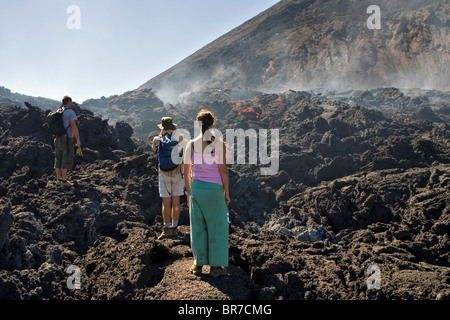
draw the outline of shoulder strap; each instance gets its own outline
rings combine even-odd
[[[71,125],[70,123],[70,119],[69,121],[69,125],[65,128],[66,132],[67,137],[68,136],[68,132],[67,131]],[[64,113],[67,109],[63,107],[63,111],[62,114],[64,114]]]

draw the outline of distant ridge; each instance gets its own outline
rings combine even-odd
[[[11,90],[4,87],[0,85],[0,103],[7,105],[15,105],[23,107],[25,106],[24,103],[27,102],[31,104],[36,105],[44,109],[54,109],[59,107],[61,103],[58,101],[46,98],[40,97],[35,97],[11,92]]]

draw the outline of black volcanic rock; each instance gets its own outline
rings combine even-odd
[[[0,253],[8,240],[8,234],[13,222],[13,217],[10,212],[12,206],[8,205],[2,205],[2,207],[0,213]]]
[[[448,121],[449,1],[379,1],[382,21],[381,30],[369,30],[366,25],[368,1],[284,0],[212,43],[134,91],[115,96],[88,100],[76,108],[84,156],[77,158],[70,176],[75,186],[68,188],[55,184],[53,169],[53,138],[45,124],[46,115],[60,105],[47,106],[43,99],[31,100],[0,87],[0,299],[46,300],[105,299],[281,299],[322,300],[356,299],[429,300],[450,298],[450,127]],[[157,241],[163,225],[158,187],[157,155],[149,147],[163,116],[169,116],[193,137],[195,115],[204,107],[217,115],[215,127],[225,133],[227,129],[279,131],[279,168],[274,175],[261,175],[262,164],[229,164],[230,180],[229,275],[221,279],[191,275],[187,269],[193,261],[190,245],[189,209],[182,195],[179,237]],[[71,266],[81,272],[80,288],[73,290],[68,286]],[[369,280],[372,267],[380,269],[381,287],[373,288]],[[244,151],[247,161],[252,154],[248,138],[234,150]]]
[[[438,122],[442,121],[433,111],[430,107],[423,107],[416,113],[413,116],[419,119],[436,122]]]
[[[230,275],[220,280],[210,278],[207,274],[197,278],[186,270],[192,261],[189,233],[189,210],[183,195],[178,238],[156,241],[163,225],[158,185],[157,157],[149,148],[152,136],[160,131],[156,127],[146,136],[135,139],[133,126],[119,120],[114,127],[84,108],[78,111],[86,161],[78,160],[70,176],[76,184],[71,189],[53,184],[51,137],[33,127],[22,127],[31,119],[42,120],[47,113],[36,108],[0,107],[0,157],[5,166],[0,169],[0,298],[6,299],[184,299],[444,299],[450,295],[449,224],[450,151],[448,123],[425,121],[420,119],[390,117],[385,109],[346,103],[317,94],[290,90],[279,94],[260,94],[248,100],[206,101],[200,104],[185,105],[183,109],[167,107],[179,127],[193,133],[193,121],[200,108],[209,108],[219,117],[215,127],[223,132],[229,129],[279,130],[280,167],[275,175],[261,176],[261,165],[239,164],[229,165],[231,190],[230,217]],[[393,108],[413,100],[411,96],[394,88],[383,88],[364,93],[362,101],[388,101]],[[382,269],[382,287],[378,291],[367,287],[367,270],[372,264]],[[81,274],[81,289],[72,291],[67,286],[68,268],[73,265],[79,267]],[[411,287],[411,282],[422,285],[420,292]],[[243,148],[249,158],[248,139]],[[429,104],[442,102],[430,98]]]
[[[0,177],[7,178],[16,172],[16,180],[38,177],[53,171],[54,156],[53,152],[54,148],[53,137],[45,121],[46,117],[50,110],[45,111],[26,102],[26,108],[11,106],[0,105],[0,122],[1,126],[0,137],[2,167],[0,171]],[[78,125],[82,145],[86,150],[87,161],[91,162],[97,159],[115,158],[114,151],[120,150],[126,153],[133,152],[135,145],[131,138],[133,131],[129,124],[120,123],[115,128],[108,125],[108,121],[97,117],[90,111],[82,109],[77,109]],[[77,158],[76,163],[81,162],[82,158]]]
[[[99,99],[89,99],[83,102],[81,107],[99,115],[104,119],[108,119],[108,122],[114,125],[118,122],[126,122],[133,128],[133,132],[136,137],[142,136],[149,133],[150,127],[154,127],[159,124],[161,119],[169,110],[164,107],[164,103],[158,98],[152,89],[144,89],[142,90],[130,91],[120,95],[112,96],[107,98],[103,97]]]

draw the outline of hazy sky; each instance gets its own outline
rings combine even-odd
[[[89,98],[97,98],[119,94],[135,89],[157,75],[166,70],[212,41],[277,3],[280,0],[0,0],[0,85],[18,93],[60,100],[65,95],[70,95],[79,103]],[[71,6],[76,6],[80,12],[72,10]]]

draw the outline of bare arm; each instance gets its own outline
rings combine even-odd
[[[184,181],[186,190],[186,194],[189,198],[191,187],[191,178],[190,173],[192,164],[191,162],[192,142],[188,142],[185,149],[184,158]]]
[[[156,138],[155,136],[152,142],[152,150],[156,153],[158,149],[158,146],[160,138],[158,135]]]
[[[78,128],[76,124],[76,120],[71,120],[70,123],[71,128],[72,132],[74,135],[77,143],[76,144],[77,147],[79,147],[81,146],[81,142],[80,140]]]
[[[219,169],[222,180],[226,205],[228,206],[231,200],[230,198],[229,189],[229,174],[226,159],[226,146],[227,145],[223,144],[223,151],[221,155],[222,160],[219,165]]]

